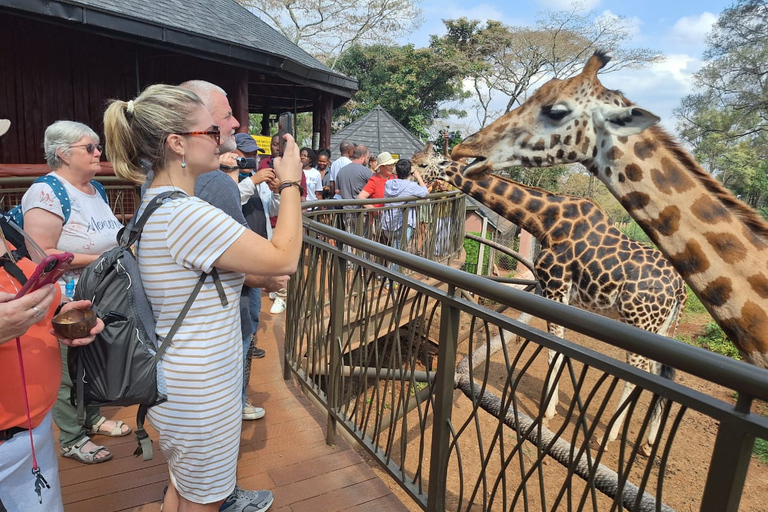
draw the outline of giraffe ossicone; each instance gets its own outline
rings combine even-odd
[[[565,80],[551,79],[521,105],[463,141],[451,151],[454,159],[474,159],[463,171],[466,178],[483,179],[494,171],[513,166],[540,167],[579,162],[604,183],[682,276],[748,363],[768,368],[768,223],[699,166],[694,158],[657,125],[659,118],[647,110],[634,105],[619,92],[604,88],[596,74],[611,59],[607,53],[597,52],[588,61],[580,74]]]

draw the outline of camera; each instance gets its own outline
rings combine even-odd
[[[257,162],[255,158],[238,157],[236,160],[237,166],[241,169],[255,169],[257,166]]]

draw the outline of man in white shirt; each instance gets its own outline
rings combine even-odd
[[[347,140],[340,142],[339,149],[341,156],[333,162],[329,171],[330,175],[330,189],[335,199],[341,199],[338,188],[336,185],[336,178],[338,173],[342,168],[351,163],[355,145]]]

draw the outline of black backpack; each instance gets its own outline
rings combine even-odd
[[[106,405],[125,406],[139,404],[135,432],[139,445],[133,455],[143,455],[144,461],[153,458],[151,442],[143,426],[148,409],[166,400],[165,383],[160,360],[198,294],[208,274],[202,273],[192,293],[167,336],[158,347],[153,313],[144,291],[137,261],[132,249],[149,217],[165,201],[188,196],[180,191],[160,193],[150,202],[138,221],[136,215],[118,235],[118,246],[106,252],[83,270],[75,289],[74,300],[91,300],[97,316],[105,322],[105,328],[90,345],[69,348],[68,362],[73,385],[73,403],[78,407],[78,422],[82,425],[85,421],[85,405]],[[211,272],[223,306],[227,306],[227,298],[215,269]]]

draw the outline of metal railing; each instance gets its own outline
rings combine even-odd
[[[757,412],[755,400],[768,400],[768,371],[558,303],[397,250],[306,218],[304,249],[298,272],[290,281],[286,324],[285,377],[295,376],[326,407],[328,443],[333,443],[338,425],[354,437],[422,509],[431,511],[454,510],[667,510],[737,511],[742,492],[760,492],[765,484],[750,472],[750,455],[756,437],[768,440],[768,419]],[[613,357],[623,350],[641,354],[685,374],[676,382],[639,370]],[[533,327],[463,297],[463,291],[537,318]],[[562,396],[557,416],[548,421],[544,417],[548,397],[544,383],[557,378]],[[661,410],[660,430],[646,457],[642,453],[654,410]],[[541,319],[553,321],[576,333],[563,340],[545,332]],[[627,413],[618,439],[610,443],[599,436],[613,427],[621,410]],[[548,366],[549,349],[562,355],[565,363],[557,369]],[[617,411],[622,381],[636,386]],[[457,236],[451,247],[461,247]]]
[[[435,261],[448,262],[459,255],[463,244],[465,217],[465,196],[458,191],[430,194],[426,198],[408,197],[401,198],[354,200],[325,200],[304,203],[304,218],[317,221],[390,247],[396,248]],[[364,257],[372,257],[349,245],[346,250]],[[410,269],[401,269],[407,274]]]

